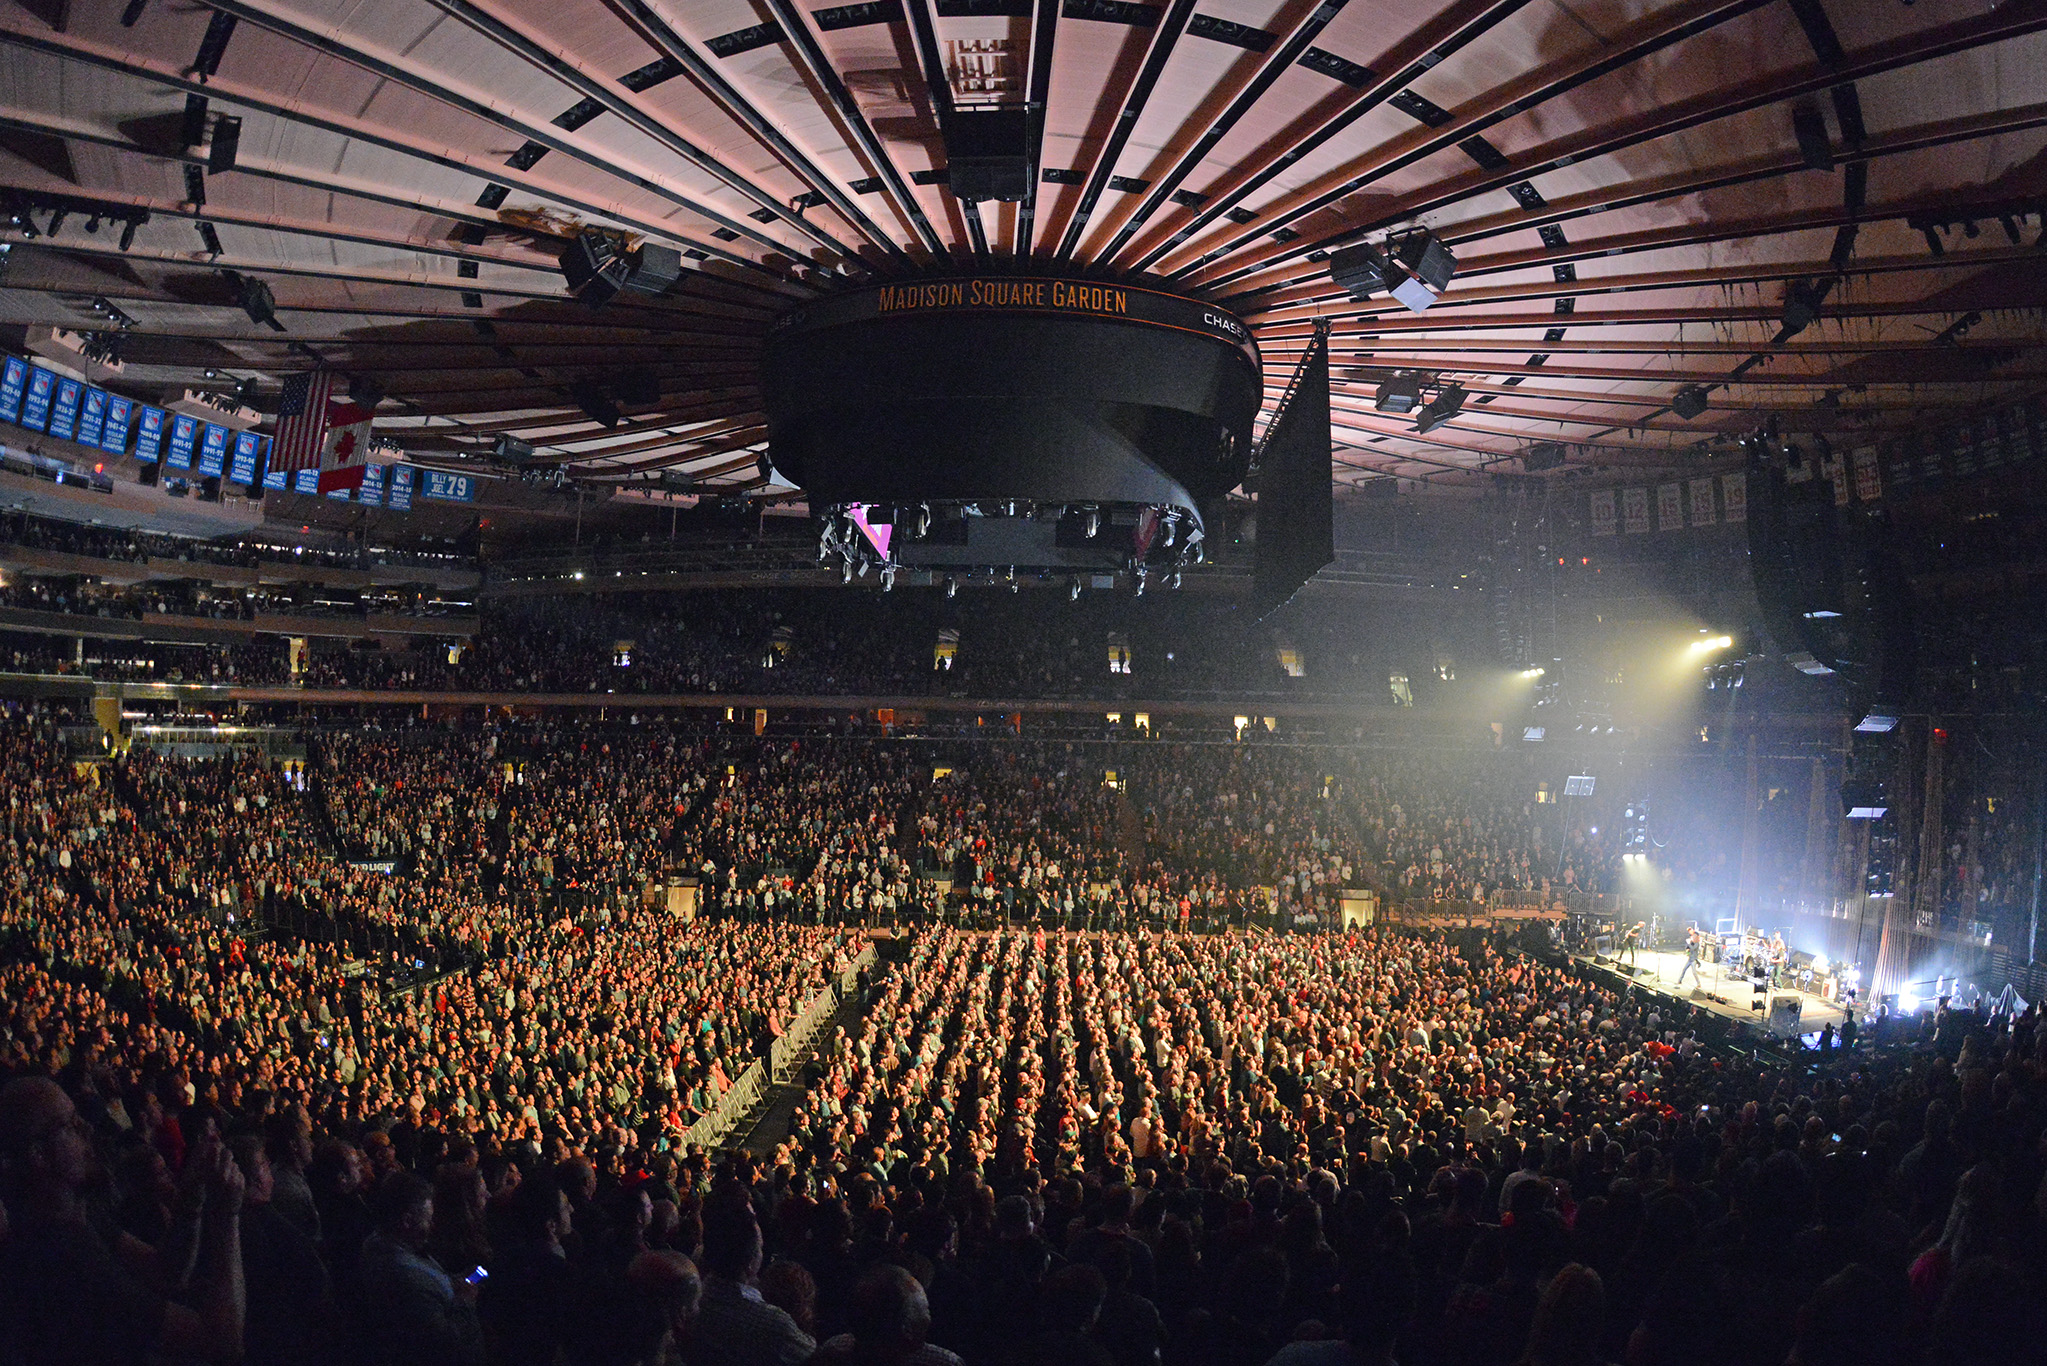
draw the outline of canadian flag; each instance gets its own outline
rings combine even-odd
[[[351,403],[329,401],[327,426],[320,454],[318,491],[322,494],[338,490],[357,490],[362,484],[372,442],[373,410]]]

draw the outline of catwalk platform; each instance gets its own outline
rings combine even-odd
[[[1728,974],[1719,964],[1703,963],[1679,985],[1678,979],[1686,960],[1683,952],[1643,950],[1632,961],[1580,955],[1580,960],[1627,978],[1639,988],[1704,1009],[1729,1020],[1745,1022],[1762,1031],[1768,1028],[1768,1001],[1796,996],[1800,1006],[1799,1035],[1817,1035],[1830,1021],[1838,1029],[1847,1016],[1846,1008],[1821,996],[1786,986],[1772,987],[1762,998],[1755,997],[1748,977]],[[1761,1001],[1761,1010],[1751,1003]]]

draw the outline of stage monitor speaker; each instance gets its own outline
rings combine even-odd
[[[1564,451],[1561,443],[1550,441],[1540,441],[1532,444],[1522,455],[1523,470],[1531,474],[1560,467],[1565,463]]]
[[[947,183],[954,197],[965,202],[995,201],[1020,202],[1029,196],[1028,111],[1020,105],[984,110],[954,108],[943,129],[947,161]]]

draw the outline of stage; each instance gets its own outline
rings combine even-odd
[[[1746,1022],[1761,1030],[1769,1028],[1769,1001],[1797,997],[1800,1010],[1798,1030],[1801,1036],[1817,1035],[1829,1021],[1838,1029],[1847,1016],[1846,1008],[1821,996],[1786,986],[1773,986],[1760,998],[1755,997],[1747,975],[1729,975],[1720,964],[1703,962],[1678,985],[1686,959],[1684,952],[1644,950],[1630,959],[1615,960],[1580,954],[1580,960],[1628,977],[1638,987],[1703,1009],[1730,1020]],[[1763,1009],[1751,1008],[1757,998],[1765,1004]]]

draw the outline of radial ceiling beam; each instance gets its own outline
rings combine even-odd
[[[489,284],[479,279],[407,275],[391,272],[256,260],[229,254],[197,260],[194,255],[137,245],[124,252],[113,244],[43,237],[30,241],[10,233],[14,246],[37,251],[214,271],[229,271],[248,276],[313,280],[404,290],[413,289],[439,295],[476,293],[530,303],[569,304],[559,293],[523,290]],[[427,320],[489,320],[489,314],[470,309],[437,313],[422,307],[384,307],[357,301],[336,305],[286,299],[276,299],[275,313],[281,320],[301,313]],[[240,316],[240,306],[230,298],[216,303],[193,302],[162,293],[141,294],[84,282],[44,282],[9,280],[5,287],[52,294],[88,293],[114,301],[217,309]],[[281,344],[337,345],[349,338],[300,332],[273,339]],[[225,335],[217,340],[267,340],[261,337],[238,338]],[[727,333],[727,337],[743,343],[746,335]],[[152,329],[142,324],[135,331],[146,334]],[[659,318],[662,309],[645,310]]]
[[[1261,213],[1257,226],[1239,233],[1172,274],[1177,276],[1234,252],[1438,153],[1458,147],[1503,122],[1764,6],[1774,0],[1718,0],[1710,4],[1675,5],[1655,12],[1579,59],[1535,71],[1487,91],[1483,96],[1454,111],[1441,127],[1420,129],[1387,142],[1363,158],[1345,163],[1342,183],[1298,200],[1289,199],[1276,214]]]
[[[1791,71],[1768,74],[1738,86],[1711,91],[1687,101],[1653,108],[1631,118],[1562,138],[1511,159],[1505,167],[1454,177],[1432,188],[1404,197],[1369,219],[1320,236],[1252,247],[1259,235],[1244,235],[1167,273],[1212,289],[1234,283],[1282,261],[1329,249],[1539,175],[1672,136],[1717,121],[1826,90],[1844,82],[1860,80],[2023,37],[2047,29],[2047,8],[2032,0],[1909,35],[1851,54],[1835,65],[1807,64]],[[1206,268],[1227,256],[1236,260],[1230,268],[1214,272]]]
[[[26,184],[15,182],[0,185],[33,196],[89,199],[95,203],[144,210],[153,217],[258,229],[315,238],[538,273],[558,285],[562,278],[557,264],[552,260],[518,256],[427,238],[398,237],[353,229],[331,221],[295,219],[276,214],[252,213],[212,203],[199,205],[104,189],[68,190],[45,182]],[[533,296],[572,299],[561,287],[536,290]]]
[[[1389,343],[1384,337],[1332,337],[1332,347],[1350,341],[1362,352],[1409,354],[1528,353],[1532,348],[1555,354],[1680,356],[1713,355],[1750,355],[1766,348],[1770,355],[1791,358],[1848,355],[1951,355],[1955,354],[2010,355],[2017,350],[2037,350],[2047,357],[2047,339],[1937,343],[1930,336],[1908,339],[1862,341],[1824,340],[1807,343],[1744,341],[1609,340],[1520,338],[1404,339]]]
[[[830,112],[855,144],[860,157],[878,179],[896,211],[909,223],[918,239],[938,260],[948,260],[950,254],[931,222],[809,26],[808,19],[791,0],[764,0],[779,24],[800,71],[824,94]]]
[[[1689,368],[1613,368],[1570,363],[1517,364],[1474,355],[1449,364],[1419,366],[1394,364],[1385,368],[1416,369],[1432,374],[1514,376],[1627,383],[1725,385],[1796,386],[1822,390],[1847,388],[1850,383],[1821,373],[1772,374],[1765,365],[1753,368],[1737,377],[1723,371]],[[2047,381],[2047,364],[2020,371],[2009,371],[1976,379],[1856,380],[1851,382],[1873,391],[1882,388],[1920,389],[1928,386],[2002,384]],[[1287,361],[1298,357],[1298,352],[1268,353],[1268,360]],[[1540,353],[1541,343],[1533,343],[1529,349]],[[1768,346],[1760,344],[1754,349],[1767,354]]]
[[[1635,180],[1624,187],[1608,187],[1556,199],[1536,211],[1518,209],[1469,219],[1444,227],[1444,241],[1453,246],[1683,197],[1695,196],[1812,170],[1796,149],[1701,169],[1689,169],[1666,176]],[[2047,104],[2034,104],[1870,135],[1857,147],[1839,154],[1843,165],[1865,164],[1874,160],[2047,127]]]
[[[1819,207],[1770,219],[1721,224],[1708,220],[1552,247],[1544,246],[1459,262],[1458,278],[1629,255],[1647,251],[1897,219],[1921,212],[1967,207],[1951,193],[1905,203],[1853,210]],[[1772,156],[1706,172],[1689,172],[1652,182],[1638,182],[1639,191],[1614,198],[1610,189],[1552,202],[1545,211],[1533,213],[1518,210],[1443,228],[1440,236],[1452,248],[1507,233],[1517,233],[1641,205],[1811,171],[1799,153]],[[1861,160],[1929,149],[2047,127],[2047,105],[2034,105],[1989,116],[1905,130],[1866,142],[1855,154]],[[1326,278],[1327,266],[1318,261],[1288,263],[1284,279],[1269,281],[1252,292],[1255,297],[1304,297]],[[1342,297],[1324,290],[1318,297]]]
[[[1462,289],[1438,302],[1427,316],[1434,317],[1438,309],[1454,310],[1489,304],[1634,293],[1696,287],[1757,284],[1836,275],[1829,261],[1802,261],[1674,270],[1564,280],[1548,279]],[[2039,259],[2034,248],[2011,247],[1939,256],[1920,255],[1858,259],[1845,274],[1857,276],[1978,268]],[[1284,301],[1262,308],[1260,299],[1237,297],[1222,301],[1243,317],[1267,319],[1372,317],[1386,304],[1359,303],[1345,293],[1333,296]],[[1556,315],[1553,325],[1570,325],[1570,315]],[[1261,339],[1278,333],[1261,329]],[[1928,312],[1952,311],[1929,307]]]
[[[701,243],[664,221],[645,218],[619,203],[591,200],[526,172],[490,162],[481,155],[442,147],[332,111],[317,112],[278,100],[264,91],[217,75],[204,82],[188,77],[169,63],[137,53],[125,52],[70,34],[25,30],[8,17],[0,17],[0,43],[119,73],[151,85],[234,104],[291,123],[298,123],[414,158],[479,180],[509,185],[587,217],[610,219],[653,239],[698,250],[760,275],[754,288],[793,300],[802,286],[712,237]]]
[[[307,188],[341,201],[360,201],[440,218],[510,236],[538,236],[469,205],[391,195],[373,185],[335,176],[311,176],[248,160],[236,160],[235,175]],[[761,306],[752,281],[736,281],[707,270],[693,270],[682,276],[680,291],[662,296],[663,308],[727,320],[735,311],[767,320],[773,312]],[[74,123],[0,106],[0,128],[74,141],[173,166],[205,166],[205,157],[177,155]],[[257,223],[278,228],[286,220],[252,215],[214,203],[157,208],[158,201],[92,186],[38,186],[22,186],[32,195],[56,195],[62,199],[149,207],[150,213],[216,223]],[[538,270],[559,270],[559,263],[541,247],[533,260],[519,260],[498,252],[481,252],[472,246],[446,246],[404,238],[385,238],[332,225],[324,233],[332,238]],[[716,303],[716,314],[689,307],[693,303]]]
[[[615,463],[600,463],[594,459],[573,462],[562,467],[570,473],[599,473],[613,475],[624,475],[670,467],[703,458],[757,448],[767,440],[766,427],[759,427],[752,436],[737,436],[698,448],[671,452],[645,459]],[[734,461],[709,471],[700,472],[701,477],[715,477],[744,467],[754,461]]]
[[[1326,0],[1310,9],[1284,41],[1269,52],[1250,78],[1227,105],[1161,176],[1156,177],[1142,200],[1127,213],[1107,243],[1092,257],[1098,265],[1109,266],[1145,223],[1170,201],[1183,182],[1286,72],[1293,67],[1326,26],[1341,12],[1349,0]]]
[[[1710,307],[1646,306],[1638,309],[1576,312],[1484,313],[1469,309],[1454,315],[1363,315],[1347,323],[1338,335],[1358,340],[1457,335],[1506,330],[1544,331],[1564,325],[1576,330],[1583,328],[1705,325],[1719,327],[1753,323],[1781,324],[1782,308],[1766,304],[1758,306]],[[1927,317],[1924,301],[1868,302],[1846,300],[1838,303],[1830,296],[1824,313],[1829,319]],[[1313,333],[1297,319],[1259,330],[1265,346],[1306,339]]]
[[[316,30],[277,10],[248,0],[204,0],[208,6],[251,23],[310,50],[365,71],[588,166],[674,204],[777,255],[802,255],[792,245],[764,233],[752,220],[730,217],[710,204],[675,189],[666,181],[625,165],[614,156],[545,120],[537,122],[456,88],[434,73],[338,36],[337,30]],[[763,199],[766,207],[787,223],[790,216],[775,200],[722,168],[704,153],[645,120],[634,125],[680,157],[751,198]],[[792,225],[796,231],[840,257],[847,253],[843,244],[799,220]]]
[[[1024,198],[1018,206],[1016,255],[1021,261],[1032,256],[1054,48],[1062,0],[1034,0],[1026,97],[1026,182]]]
[[[956,115],[949,78],[946,73],[933,22],[925,0],[899,0],[908,18],[913,41],[941,137],[953,129]],[[988,239],[978,202],[954,197],[963,218],[975,258],[984,262],[988,254]]]
[[[606,0],[607,4],[655,50],[677,63],[701,91],[790,169],[898,265],[908,264],[910,259],[896,239],[871,218],[843,188],[724,78],[722,74],[644,0]]]
[[[653,418],[630,418],[619,428],[635,434],[660,430],[664,421],[667,426],[743,416],[758,409],[757,393],[749,384],[702,390],[698,401],[679,405]],[[518,417],[503,417],[464,424],[464,430],[480,434],[548,432],[585,425],[591,420],[585,415],[559,412]],[[422,412],[397,416],[415,420],[407,429],[424,433],[439,431],[430,425],[436,416]]]
[[[1472,41],[1486,33],[1528,4],[1531,0],[1465,0],[1395,44],[1386,55],[1395,65],[1390,75],[1371,78],[1355,97],[1311,132],[1266,156],[1245,158],[1181,228],[1144,250],[1128,267],[1134,271],[1147,270],[1180,245],[1216,222],[1254,193]]]
[[[789,228],[864,269],[868,264],[848,247],[742,173],[688,139],[641,98],[614,79],[597,72],[572,54],[552,47],[501,6],[478,0],[427,0],[443,12],[571,88],[767,210]],[[768,148],[809,190],[825,199],[855,231],[883,251],[898,250],[847,195],[792,148],[768,144]]]
[[[1073,260],[1089,220],[1144,109],[1193,14],[1195,0],[1172,0],[1158,18],[1145,58],[1127,92],[1120,111],[1106,139],[1096,153],[1082,195],[1067,222],[1055,255],[1057,259]]]
[[[1676,224],[1650,230],[1570,243],[1562,248],[1539,247],[1459,260],[1456,279],[1467,280],[1519,270],[1534,269],[1728,242],[1762,240],[1808,232],[1825,232],[1852,224],[1870,224],[1902,220],[1924,213],[1954,210],[1963,206],[1954,193],[1870,206],[1857,211],[1819,206],[1769,217]]]

